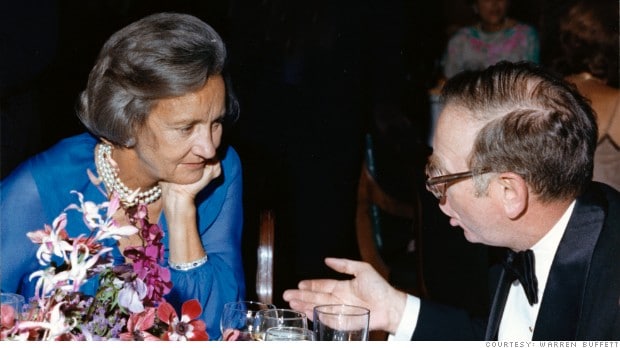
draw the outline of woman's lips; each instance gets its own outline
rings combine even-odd
[[[204,168],[204,167],[206,163],[205,161],[199,161],[201,162],[196,162],[184,163],[183,165],[189,168],[196,169],[200,168]]]

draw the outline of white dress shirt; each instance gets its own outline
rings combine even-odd
[[[515,340],[528,341],[532,339],[533,331],[543,296],[552,262],[575,205],[574,200],[566,211],[546,235],[531,248],[534,253],[535,261],[535,271],[538,282],[538,303],[530,305],[520,283],[517,279],[512,285],[510,289],[500,325],[498,335],[498,340]],[[401,320],[395,334],[388,336],[388,340],[410,340],[416,327],[420,309],[420,299],[414,296],[407,294],[407,302]]]

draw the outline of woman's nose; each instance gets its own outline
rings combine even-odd
[[[206,159],[211,159],[216,157],[217,147],[214,141],[213,137],[211,133],[207,131],[201,131],[197,136],[193,147],[196,155],[198,155]]]

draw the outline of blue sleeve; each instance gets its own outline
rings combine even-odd
[[[243,214],[242,203],[242,184],[241,165],[238,154],[230,147],[222,161],[223,176],[219,182],[213,182],[217,188],[207,186],[205,195],[201,195],[197,198],[198,222],[203,246],[209,259],[204,265],[188,271],[181,271],[170,269],[172,277],[173,289],[167,297],[168,301],[179,310],[184,301],[194,298],[200,300],[203,310],[201,319],[205,321],[210,339],[217,340],[221,335],[219,325],[222,308],[225,303],[245,299],[245,285],[241,254],[241,245]]]
[[[37,245],[33,243],[27,238],[26,233],[43,228],[43,224],[51,224],[46,219],[37,187],[28,163],[17,168],[9,177],[0,183],[0,283],[2,292],[9,292],[20,293],[27,298],[31,297],[34,291],[29,286],[28,278],[31,273],[39,268],[36,256]]]
[[[69,192],[75,190],[82,192],[87,199],[102,202],[105,198],[90,181],[87,174],[87,167],[94,171],[93,150],[97,140],[88,134],[84,133],[76,136],[64,139],[49,149],[30,158],[22,164],[0,183],[0,271],[2,291],[20,293],[28,299],[33,296],[36,282],[28,280],[31,273],[41,268],[35,255],[39,246],[26,237],[26,233],[44,228],[44,224],[51,225],[56,217],[71,203],[77,203],[77,197]],[[68,220],[67,231],[73,237],[83,233],[88,233],[88,229],[83,223],[81,213],[69,212],[67,216]],[[92,281],[88,287],[81,288],[87,293],[93,293],[97,283]]]

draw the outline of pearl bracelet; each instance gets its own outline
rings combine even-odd
[[[176,270],[183,271],[187,271],[198,267],[206,263],[208,259],[208,258],[207,254],[205,256],[197,260],[191,261],[192,262],[180,263],[174,263],[170,261],[168,261],[169,266],[174,269]]]

